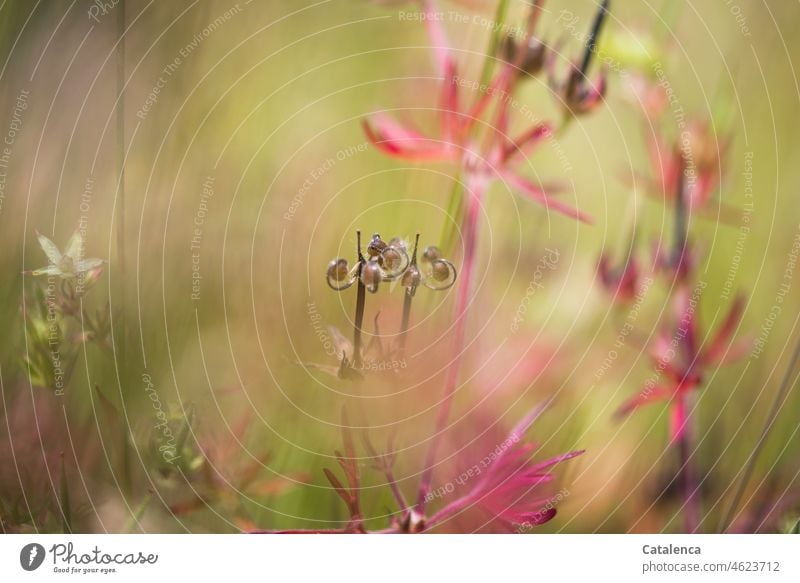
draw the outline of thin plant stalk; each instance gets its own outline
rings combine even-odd
[[[694,533],[699,525],[699,499],[697,495],[698,486],[692,458],[692,426],[690,417],[692,409],[685,395],[677,395],[681,401],[678,405],[686,414],[681,418],[685,426],[681,432],[681,436],[677,444],[680,462],[680,479],[683,498],[684,520],[684,530],[688,533]],[[673,254],[671,260],[677,279],[676,285],[681,287],[685,285],[684,276],[685,270],[689,267],[687,263],[688,229],[688,219],[685,196],[686,192],[685,186],[687,167],[685,160],[682,160],[679,174],[681,178],[678,182],[678,190],[675,195],[674,242]],[[691,334],[687,334],[683,341],[687,358],[692,362],[696,353],[695,339]]]
[[[683,507],[684,511],[684,529],[686,533],[695,533],[700,523],[699,500],[697,494],[698,487],[694,467],[691,458],[691,451],[692,435],[690,420],[687,415],[686,425],[683,429],[681,438],[677,445],[681,462],[681,488],[684,501]],[[685,410],[690,411],[690,405],[686,402],[687,396],[678,397],[684,400],[683,406]]]
[[[442,397],[436,417],[434,432],[427,450],[415,508],[424,516],[426,498],[431,488],[434,466],[449,417],[458,383],[462,356],[464,350],[466,327],[466,314],[469,303],[476,257],[477,241],[477,220],[481,201],[487,187],[486,177],[472,172],[466,168],[467,189],[464,195],[468,197],[464,220],[464,253],[462,274],[459,281],[455,314],[456,319],[453,344],[453,354],[448,368]],[[518,70],[524,59],[524,48],[516,54],[514,63],[507,63],[499,86],[508,91],[516,78],[514,71]],[[544,0],[534,0],[528,19],[523,47],[527,45],[534,32]],[[501,103],[498,107],[496,128],[500,126],[499,120],[505,115],[506,103]]]
[[[405,344],[410,321],[410,312],[414,295],[416,291],[413,286],[405,290],[403,309],[400,329],[398,341],[398,351],[401,358],[405,355]],[[409,265],[416,266],[417,258],[417,252],[420,234],[417,233],[411,259]]]
[[[685,197],[685,178],[686,166],[684,162],[678,176],[683,176],[683,179],[678,181],[678,191],[676,194],[675,211],[674,232],[674,244],[672,260],[672,264],[678,274],[687,266],[684,262],[687,258],[685,256],[687,250],[688,238],[688,225],[686,204]]]
[[[479,206],[486,188],[485,178],[472,176],[470,181],[469,198],[465,219],[464,236],[465,245],[462,271],[458,286],[455,314],[456,318],[453,345],[453,355],[448,368],[445,384],[436,419],[434,432],[427,451],[416,504],[419,513],[423,515],[427,496],[431,488],[434,466],[441,442],[448,420],[458,382],[466,330],[466,318],[476,258],[478,217]]]
[[[500,0],[495,11],[494,20],[495,25],[490,38],[480,75],[480,86],[486,86],[490,82],[501,40],[501,35],[507,15],[509,6],[509,0]],[[453,219],[445,222],[441,239],[441,247],[446,254],[451,254],[452,239],[455,233],[454,225],[458,224],[463,205],[463,193],[460,187],[461,177],[459,173],[455,178],[453,187],[449,195],[448,214]]]
[[[608,12],[609,0],[604,0],[600,9],[597,13],[587,41],[583,60],[580,69],[581,77],[585,79],[593,56],[596,52],[597,48],[597,41],[603,24]]]
[[[800,336],[795,345],[794,351],[780,384],[779,389],[771,406],[758,439],[747,460],[746,465],[733,498],[718,527],[719,533],[724,533],[730,527],[747,485],[755,469],[756,464],[777,417],[790,389],[794,386],[796,379],[794,372],[800,362]]]
[[[460,171],[455,175],[453,182],[453,186],[450,191],[446,218],[442,230],[440,246],[443,251],[446,255],[451,255],[453,248],[453,241],[457,230],[456,228],[463,210],[463,194],[461,186],[461,174]]]
[[[126,284],[125,280],[126,258],[125,240],[126,230],[125,211],[126,207],[125,186],[125,122],[124,118],[125,108],[124,96],[125,76],[125,35],[126,21],[125,0],[121,0],[120,4],[117,9],[119,41],[117,55],[117,76],[118,104],[116,113],[117,133],[117,146],[116,151],[119,180],[118,194],[119,198],[119,210],[117,216],[117,246],[119,269],[119,279],[121,283],[119,287],[120,321],[120,334],[118,344],[120,359],[120,372],[122,379],[128,379],[128,373],[126,298]],[[122,467],[122,477],[121,481],[125,490],[131,487],[129,440],[128,430],[126,426],[120,433],[121,437]],[[124,400],[120,381],[120,395],[123,408]]]
[[[404,297],[403,309],[400,332],[399,335],[399,353],[402,358],[405,351],[405,343],[410,322],[410,313],[413,297],[409,291],[406,291]]]
[[[358,229],[357,236],[358,267],[356,276],[357,278],[357,290],[356,305],[354,323],[354,333],[353,346],[354,350],[353,361],[354,368],[361,368],[362,364],[361,350],[362,342],[363,321],[365,308],[366,290],[361,278],[361,273],[365,263],[365,259],[362,253],[361,240],[361,233]]]
[[[496,9],[494,19],[495,26],[491,35],[486,55],[481,72],[480,79],[481,85],[486,85],[489,81],[491,77],[496,55],[500,44],[500,36],[508,12],[509,0],[500,0]]]
[[[660,11],[661,17],[660,21],[663,25],[660,29],[663,41],[669,41],[669,35],[677,24],[684,3],[680,0],[665,0]]]

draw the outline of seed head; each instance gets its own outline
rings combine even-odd
[[[336,291],[341,291],[351,286],[355,281],[355,273],[349,269],[349,265],[347,260],[343,258],[338,258],[331,261],[328,266],[326,274],[326,279],[329,286]]]
[[[361,281],[369,293],[376,293],[378,289],[380,281],[382,280],[381,268],[376,259],[370,259],[362,266],[361,273]]]
[[[422,258],[423,263],[431,263],[437,260],[442,258],[442,254],[439,248],[435,246],[429,246],[423,251]]]

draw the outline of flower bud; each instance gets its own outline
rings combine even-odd
[[[546,48],[545,44],[535,38],[531,38],[527,46],[523,49],[525,53],[524,57],[519,66],[521,70],[531,76],[535,76],[543,69],[545,64]],[[504,58],[510,63],[516,63],[518,52],[521,48],[521,43],[514,40],[513,36],[510,35],[505,38],[502,48]]]

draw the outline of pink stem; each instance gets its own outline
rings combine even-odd
[[[425,23],[437,61],[437,65],[439,72],[442,76],[446,76],[450,66],[449,44],[446,34],[442,25],[438,18],[437,7],[434,0],[422,0],[422,7],[425,18]]]
[[[463,355],[466,327],[466,314],[469,303],[476,257],[477,237],[477,222],[480,205],[487,184],[484,178],[467,171],[468,189],[466,194],[469,198],[464,225],[464,253],[463,266],[459,279],[455,313],[456,319],[452,358],[449,365],[442,399],[439,406],[434,432],[427,453],[416,504],[419,513],[424,515],[425,499],[431,488],[434,465],[443,434],[448,421],[454,395],[457,388],[461,361]]]
[[[458,499],[452,502],[434,514],[430,519],[426,521],[426,529],[430,529],[472,503],[475,499],[475,495],[469,494]]]
[[[695,533],[699,526],[700,519],[699,502],[697,494],[698,487],[691,456],[691,445],[692,439],[691,432],[690,419],[687,414],[684,419],[685,424],[681,432],[681,436],[677,445],[679,451],[681,468],[681,484],[684,502],[683,506],[684,520],[684,529],[687,534]],[[691,405],[685,401],[689,395],[679,395],[678,399],[684,399],[682,406],[688,410]]]

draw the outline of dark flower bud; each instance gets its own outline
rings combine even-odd
[[[524,50],[525,54],[519,66],[521,70],[529,75],[534,76],[538,74],[544,67],[547,48],[546,45],[537,39],[532,37],[526,47],[522,48],[520,42],[515,41],[514,37],[510,35],[505,38],[502,46],[503,56],[509,63],[514,63],[518,62],[518,50]]]

